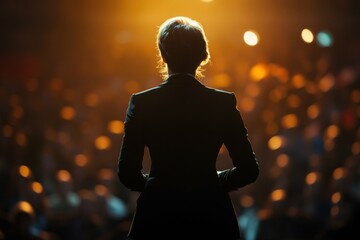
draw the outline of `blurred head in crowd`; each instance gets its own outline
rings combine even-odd
[[[157,37],[157,47],[159,52],[160,58],[159,64],[160,72],[164,78],[173,73],[188,73],[195,74],[197,78],[203,77],[201,67],[208,63],[210,56],[208,48],[208,42],[202,26],[196,21],[189,18],[179,16],[181,17],[175,17],[167,20],[160,26]]]

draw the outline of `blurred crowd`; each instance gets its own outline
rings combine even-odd
[[[161,80],[156,68],[152,49],[127,42],[117,53],[116,59],[103,57],[50,62],[36,55],[5,57],[1,58],[0,100],[0,199],[0,239],[124,239],[130,226],[138,193],[130,192],[121,185],[116,176],[116,165],[122,139],[125,112],[131,94],[158,85]],[[314,57],[297,52],[298,59],[290,61],[242,55],[242,49],[235,45],[224,48],[210,44],[212,62],[206,69],[205,78],[199,81],[208,86],[235,92],[238,106],[248,130],[250,139],[259,162],[261,172],[257,182],[231,194],[245,240],[266,239],[354,239],[359,236],[360,218],[360,130],[359,126],[360,106],[360,63],[333,64],[335,56],[321,52]],[[224,146],[219,153],[218,169],[231,167],[231,161]],[[150,159],[146,151],[143,167],[146,173],[150,167]]]

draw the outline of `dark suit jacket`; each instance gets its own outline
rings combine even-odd
[[[127,112],[125,122],[125,130],[118,165],[118,177],[123,184],[131,190],[141,192],[129,236],[134,239],[235,239],[239,237],[239,231],[234,210],[228,192],[236,190],[255,181],[259,173],[258,165],[250,143],[248,139],[247,131],[236,105],[236,99],[233,93],[206,87],[193,77],[185,74],[177,74],[171,76],[160,85],[154,88],[132,95]],[[216,171],[216,161],[221,144],[225,144],[233,163],[234,167],[220,172]],[[144,150],[144,146],[148,147],[151,159],[151,167],[149,175],[141,173]]]

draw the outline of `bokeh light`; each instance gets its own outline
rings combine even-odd
[[[124,131],[124,122],[123,122],[119,120],[113,120],[108,123],[108,128],[111,133],[118,134],[122,134]]]
[[[243,36],[243,38],[246,44],[250,46],[254,46],[258,44],[259,40],[259,34],[258,36],[257,32],[253,31],[246,31]]]
[[[316,36],[316,40],[317,44],[321,47],[329,47],[333,45],[333,37],[331,33],[327,31],[320,31]]]
[[[70,120],[74,119],[76,113],[74,108],[70,106],[66,106],[61,109],[61,117],[66,120]]]
[[[309,43],[313,42],[314,38],[314,36],[312,32],[310,31],[312,30],[307,29],[303,29],[301,33],[301,36],[304,42]]]
[[[63,170],[59,170],[57,173],[57,179],[61,182],[69,182],[71,179],[71,175],[69,171],[62,169]]]
[[[109,148],[111,144],[111,141],[109,137],[105,136],[100,136],[95,139],[95,147],[100,150],[105,150]]]
[[[29,167],[25,165],[21,165],[19,168],[19,173],[22,177],[27,178],[31,176],[31,171]]]

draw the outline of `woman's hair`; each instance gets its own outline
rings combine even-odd
[[[159,55],[159,63],[158,67],[164,80],[168,77],[167,66],[174,72],[195,72],[198,79],[204,76],[202,66],[206,65],[210,60],[210,56],[208,48],[208,42],[202,27],[198,22],[187,17],[178,16],[167,20],[160,26],[157,37],[157,47]]]

